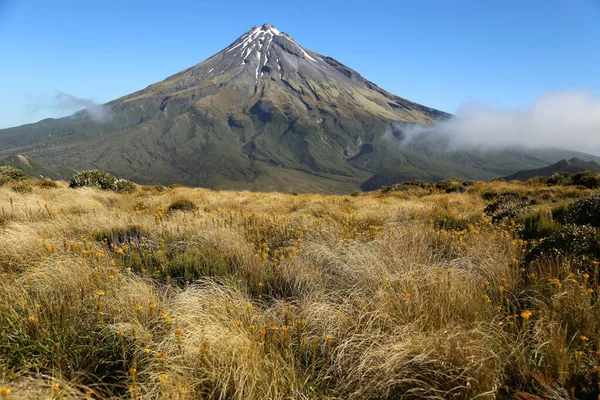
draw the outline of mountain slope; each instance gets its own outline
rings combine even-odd
[[[575,154],[562,152],[559,156],[527,156],[502,154],[491,157],[460,152],[440,154],[404,143],[401,134],[387,135],[394,123],[433,125],[436,120],[450,118],[449,114],[417,104],[387,92],[334,59],[303,48],[288,35],[268,24],[250,30],[226,48],[209,59],[144,89],[105,104],[102,114],[110,117],[99,121],[91,112],[81,111],[67,118],[43,120],[37,123],[0,131],[0,156],[16,153],[33,156],[46,165],[78,169],[99,168],[140,183],[177,183],[223,189],[337,192],[353,191],[371,177],[381,174],[398,180],[408,175],[393,171],[420,171],[433,179],[450,177],[479,179],[503,175],[522,169],[540,167]]]
[[[514,180],[525,181],[537,177],[549,177],[556,173],[570,173],[572,174],[587,171],[595,173],[600,173],[600,164],[593,161],[585,161],[576,157],[574,157],[568,160],[564,159],[559,161],[556,163],[549,166],[537,169],[520,171],[514,174],[504,177],[508,181]]]

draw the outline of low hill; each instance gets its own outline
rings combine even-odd
[[[600,165],[594,161],[586,161],[576,157],[569,159],[563,159],[554,164],[542,168],[527,170],[523,170],[505,177],[507,181],[515,180],[524,181],[537,177],[548,177],[558,173],[568,173],[572,174],[587,171],[595,173],[600,173]]]
[[[34,159],[28,156],[19,154],[14,154],[0,160],[0,166],[11,166],[20,169],[28,175],[34,178],[42,178],[58,180],[68,180],[74,172],[73,169],[62,167],[55,168],[49,167]]]

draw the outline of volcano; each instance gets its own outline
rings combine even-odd
[[[408,179],[437,180],[446,178],[487,179],[525,169],[539,168],[561,159],[575,156],[590,160],[596,158],[578,153],[560,150],[535,152],[509,151],[486,153],[453,151],[440,153],[423,146],[405,142],[401,127],[413,124],[429,125],[452,116],[444,112],[415,103],[387,92],[336,60],[304,48],[289,35],[266,24],[254,27],[220,52],[200,63],[141,90],[102,105],[100,110],[83,110],[65,118],[44,120],[34,124],[0,130],[0,156],[23,154],[51,167],[65,170],[98,168],[142,184],[180,184],[218,189],[239,189],[334,193],[354,191],[361,187],[366,190]]]

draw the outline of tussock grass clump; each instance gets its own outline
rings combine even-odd
[[[171,212],[174,211],[193,211],[197,209],[197,206],[191,200],[183,198],[181,198],[174,201],[167,207],[167,211]]]
[[[33,185],[40,188],[45,189],[55,189],[59,187],[59,185],[55,182],[51,180],[45,179],[41,179],[33,182]]]
[[[13,398],[178,399],[349,399],[596,398],[600,392],[598,384],[600,358],[599,229],[589,225],[561,225],[561,216],[577,207],[552,203],[558,199],[588,198],[591,191],[583,188],[499,182],[465,185],[465,190],[449,190],[455,183],[442,187],[412,185],[413,189],[351,196],[292,195],[177,188],[161,190],[141,187],[134,197],[91,189],[71,190],[64,186],[20,195],[7,186],[0,188],[0,394]],[[488,203],[508,195],[510,201],[525,202],[519,213],[495,220],[482,211]],[[482,193],[494,193],[493,199],[484,201]]]
[[[519,215],[515,220],[522,228],[521,234],[524,240],[529,240],[542,239],[550,235],[560,227],[559,221],[550,210],[543,209],[541,210],[531,211],[525,214]]]
[[[31,183],[28,181],[20,181],[22,182],[17,182],[10,185],[11,189],[15,192],[20,194],[31,193],[33,190]]]

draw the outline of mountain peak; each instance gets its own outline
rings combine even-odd
[[[263,24],[260,29],[262,31],[269,32],[273,34],[274,35],[278,35],[282,33],[273,25],[269,24]]]
[[[190,185],[216,187],[249,187],[271,189],[296,187],[296,177],[318,191],[353,190],[392,157],[381,138],[391,121],[428,124],[445,114],[391,94],[365,79],[357,72],[334,59],[305,48],[271,24],[262,24],[248,30],[227,47],[205,60],[145,88],[105,104],[111,115],[110,121],[97,122],[82,112],[73,118],[43,122],[35,127],[25,127],[27,135],[18,130],[0,132],[0,152],[35,154],[40,161],[75,169],[101,168],[142,183],[154,182],[167,183],[181,182]],[[63,156],[63,145],[77,154],[86,145],[85,156]]]

